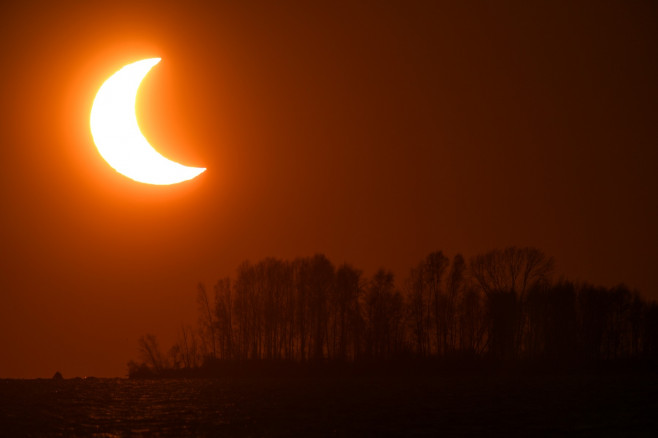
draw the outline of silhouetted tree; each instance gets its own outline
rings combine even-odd
[[[630,338],[631,346],[630,354],[634,357],[639,357],[642,353],[642,319],[645,307],[646,307],[638,291],[634,291],[631,306],[628,317],[631,330]]]
[[[362,293],[362,287],[361,280],[362,272],[346,264],[342,264],[336,272],[336,284],[334,298],[334,333],[335,357],[339,359],[346,359],[350,357],[354,359],[358,357],[361,344],[363,327],[363,320],[361,314],[361,310],[360,301]]]
[[[244,262],[238,268],[237,277],[234,284],[235,300],[234,314],[236,318],[238,347],[236,352],[239,359],[257,358],[258,348],[260,309],[260,303],[256,295],[255,272],[252,266],[249,262]]]
[[[455,352],[458,348],[459,324],[458,311],[465,284],[466,263],[461,253],[454,256],[450,271],[446,280],[446,296],[443,311],[445,326],[445,343],[447,352]]]
[[[403,334],[403,302],[401,294],[395,290],[393,272],[380,269],[374,276],[368,286],[364,301],[364,311],[367,323],[366,336],[366,353],[368,357],[377,358],[388,358],[402,350]]]
[[[447,307],[447,300],[445,294],[442,289],[442,283],[444,274],[449,264],[449,259],[440,251],[429,254],[426,258],[423,268],[423,273],[424,283],[428,290],[432,305],[432,315],[434,323],[436,351],[437,355],[444,355],[446,351],[448,325],[446,309]]]
[[[515,358],[520,351],[523,344],[524,327],[526,323],[522,308],[524,304],[526,292],[529,288],[539,284],[549,282],[553,269],[554,261],[538,249],[530,247],[522,248],[510,247],[503,250],[494,250],[484,254],[473,257],[470,261],[470,273],[485,294],[488,313],[489,330],[487,338],[491,351],[495,355],[503,355],[507,358]]]
[[[139,338],[139,351],[144,363],[152,369],[159,373],[163,371],[168,366],[161,352],[156,336],[151,334],[147,334]]]
[[[314,359],[320,359],[324,357],[327,338],[328,297],[333,293],[334,285],[334,268],[331,262],[323,255],[316,255],[310,259],[308,276],[306,277],[309,284],[307,289],[310,294],[310,316],[312,339],[312,354]]]
[[[467,286],[464,291],[459,304],[459,325],[460,347],[461,352],[473,355],[478,355],[482,353],[485,347],[485,334],[487,327],[485,317],[486,311],[484,306],[480,289],[472,286]]]
[[[509,247],[503,250],[497,249],[475,257],[470,260],[470,269],[472,275],[486,294],[496,291],[507,291],[523,296],[529,287],[535,283],[549,281],[554,267],[554,260],[546,255],[541,251],[532,247],[519,248],[515,247]]]
[[[219,357],[222,359],[235,359],[234,349],[233,328],[233,302],[231,282],[230,278],[225,278],[218,281],[214,287],[215,295],[214,318],[216,322],[217,332],[217,336],[219,344]]]
[[[450,261],[441,251],[431,253],[411,270],[404,284],[404,295],[397,289],[392,271],[380,269],[369,279],[363,277],[361,271],[345,263],[337,269],[323,254],[288,261],[268,257],[253,264],[247,261],[238,266],[235,279],[224,278],[214,285],[214,303],[201,283],[198,290],[199,331],[183,326],[167,357],[163,356],[155,336],[149,334],[139,338],[140,363],[129,362],[129,375],[143,377],[166,376],[172,370],[187,370],[218,365],[217,360],[310,360],[333,359],[358,361],[364,358],[383,360],[409,353],[443,358],[449,355],[487,356],[505,360],[531,358],[558,364],[572,364],[632,358],[658,361],[658,305],[654,302],[647,303],[635,292],[622,285],[611,288],[575,284],[567,281],[551,282],[553,260],[534,248],[512,247],[475,256],[467,264],[459,253]]]
[[[607,359],[615,359],[630,356],[631,344],[630,338],[632,331],[630,321],[630,315],[632,300],[632,295],[629,289],[624,285],[618,285],[607,292],[609,303],[609,313],[605,332],[606,338],[605,353]]]
[[[658,303],[653,302],[645,306],[643,314],[643,319],[641,331],[642,349],[644,357],[648,358],[657,362],[658,364]]]
[[[198,286],[197,302],[199,307],[200,315],[199,319],[200,325],[200,331],[204,350],[204,354],[214,361],[217,357],[216,350],[216,322],[213,314],[211,302],[204,285],[200,283]]]
[[[609,302],[607,298],[607,292],[604,288],[596,287],[589,285],[582,286],[578,295],[579,322],[580,328],[582,348],[585,358],[590,361],[598,360],[603,358],[603,346],[609,310]]]
[[[297,258],[293,264],[294,300],[295,304],[294,321],[294,328],[297,347],[297,356],[299,360],[304,361],[308,359],[308,347],[310,340],[311,319],[310,312],[310,297],[308,276],[310,270],[309,266],[310,262],[307,258]]]
[[[424,264],[420,263],[417,267],[411,269],[410,273],[406,281],[407,295],[408,320],[411,328],[411,337],[416,353],[422,356],[427,356],[431,354],[430,330],[432,322],[431,318],[432,312],[432,298],[428,289],[425,284],[424,271]]]
[[[170,365],[175,369],[190,369],[197,368],[200,364],[202,355],[199,350],[194,330],[190,327],[182,326],[177,340],[169,351]]]
[[[573,283],[562,281],[554,285],[549,285],[545,283],[537,284],[528,292],[526,303],[526,310],[528,322],[526,340],[526,348],[529,355],[537,357],[547,357],[553,360],[560,359],[566,361],[572,361],[576,359],[578,348],[577,340],[578,324],[576,301],[576,289]]]

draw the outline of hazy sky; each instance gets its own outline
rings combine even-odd
[[[654,2],[439,2],[226,2],[130,2],[17,2],[0,6],[0,159],[4,170],[0,173],[0,377],[49,377],[59,369],[65,377],[126,375],[126,361],[137,356],[137,337],[151,331],[168,347],[182,324],[196,323],[196,285],[232,274],[241,261],[273,256],[287,259],[323,252],[336,264],[349,262],[371,274],[378,267],[392,268],[399,278],[432,250],[469,256],[497,247],[533,245],[556,257],[559,274],[608,286],[623,282],[657,299],[658,151],[658,5]],[[142,131],[159,152],[184,164],[209,168],[196,180],[171,187],[142,186],[116,173],[98,155],[89,130],[89,114],[96,91],[111,74],[129,62],[151,57],[163,58],[141,85],[137,109]]]

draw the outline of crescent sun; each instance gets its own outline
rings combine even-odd
[[[126,65],[104,82],[95,97],[90,116],[91,133],[99,153],[108,164],[118,172],[138,182],[159,185],[166,185],[178,183],[194,178],[206,170],[205,168],[189,167],[167,159],[155,150],[141,132],[135,115],[135,102],[138,89],[144,77],[162,59],[158,58],[149,58]]]

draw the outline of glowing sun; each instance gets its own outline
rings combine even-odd
[[[138,182],[159,185],[169,185],[192,179],[206,170],[205,168],[188,167],[167,159],[155,150],[140,131],[135,114],[135,102],[138,89],[143,79],[153,66],[159,62],[161,58],[149,58],[126,65],[103,83],[96,96],[91,110],[90,121],[91,132],[99,153],[108,164],[118,172]]]

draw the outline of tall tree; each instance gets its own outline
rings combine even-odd
[[[422,356],[427,356],[431,354],[431,343],[430,339],[432,307],[432,300],[424,280],[424,264],[422,261],[417,267],[412,268],[406,281],[407,297],[407,305],[413,342],[416,353]]]
[[[522,309],[526,293],[531,286],[550,280],[554,265],[553,259],[547,256],[541,251],[532,247],[519,248],[515,247],[509,247],[503,250],[497,249],[484,254],[473,257],[470,261],[470,273],[485,295],[489,318],[489,327],[488,340],[490,347],[495,355],[511,358],[518,354],[523,344],[524,325],[527,321],[524,317]]]
[[[401,294],[395,290],[394,276],[391,271],[380,269],[375,274],[370,282],[366,293],[364,302],[367,325],[366,336],[367,356],[375,358],[388,358],[402,350],[403,334],[403,302]]]
[[[358,354],[361,339],[362,321],[360,303],[360,299],[362,292],[361,278],[362,272],[347,264],[343,264],[338,269],[336,273],[336,284],[334,296],[335,310],[334,323],[335,327],[334,332],[335,340],[333,342],[337,344],[335,357],[342,359],[347,359],[350,354],[354,360]]]
[[[461,254],[457,254],[453,258],[452,264],[446,280],[446,292],[445,307],[443,311],[445,315],[446,346],[448,351],[453,351],[457,350],[459,332],[458,327],[458,318],[457,316],[458,306],[465,284],[466,262]]]
[[[219,357],[223,359],[231,359],[235,358],[234,354],[233,323],[233,301],[231,279],[227,277],[218,281],[214,287],[215,295],[215,306],[214,310],[217,329],[217,335],[219,346]]]
[[[199,283],[198,288],[197,301],[200,312],[199,320],[205,354],[209,356],[213,360],[217,359],[216,348],[216,324],[212,309],[211,302],[206,290],[205,285]]]
[[[449,264],[449,259],[440,251],[429,254],[426,258],[423,266],[424,282],[428,289],[433,307],[433,314],[435,335],[436,355],[445,355],[448,335],[447,330],[447,316],[445,311],[447,306],[445,294],[442,289],[442,283],[444,274]]]

